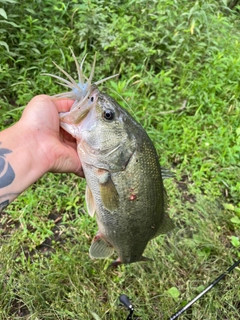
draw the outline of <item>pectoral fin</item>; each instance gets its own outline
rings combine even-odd
[[[93,217],[96,210],[95,202],[91,191],[89,187],[87,186],[86,185],[85,195],[86,203],[88,212],[91,217]]]
[[[99,235],[98,235],[93,239],[89,252],[91,258],[102,259],[106,258],[112,255],[114,251],[113,247]]]
[[[99,185],[100,193],[103,205],[107,210],[111,212],[118,208],[119,202],[119,196],[115,186],[112,180],[111,176],[109,172],[101,169],[102,170],[98,170]]]

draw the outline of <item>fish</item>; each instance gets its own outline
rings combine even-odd
[[[116,266],[141,261],[152,260],[142,255],[150,240],[173,229],[175,225],[166,210],[166,193],[162,180],[172,175],[160,167],[158,155],[153,143],[144,129],[131,115],[127,110],[122,107],[111,96],[99,90],[98,85],[103,82],[116,76],[114,75],[96,82],[92,82],[96,59],[95,55],[91,72],[89,78],[83,74],[84,57],[80,65],[72,51],[78,74],[78,83],[67,72],[57,65],[58,69],[65,75],[67,79],[51,74],[49,75],[61,81],[60,83],[71,90],[53,96],[53,99],[68,98],[76,100],[69,112],[60,113],[60,126],[77,140],[77,151],[81,161],[86,181],[85,199],[88,213],[92,217],[96,216],[98,231],[92,241],[89,251],[91,259],[104,259],[109,257],[116,251],[118,257],[111,265]]]

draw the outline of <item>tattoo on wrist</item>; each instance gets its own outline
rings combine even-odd
[[[6,159],[5,155],[12,152],[11,150],[4,148],[0,148],[0,188],[3,188],[11,184],[15,178],[15,173],[12,167],[8,161]],[[1,146],[1,141],[0,144]]]
[[[4,210],[8,205],[9,204],[9,200],[6,200],[0,203],[0,212]]]
[[[6,194],[0,197],[0,212],[4,210],[9,204],[12,201],[21,193],[9,193],[7,194]]]

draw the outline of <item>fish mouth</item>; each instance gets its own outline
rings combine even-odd
[[[61,125],[65,123],[65,124],[78,125],[86,118],[90,110],[95,106],[96,106],[98,100],[99,92],[98,88],[93,86],[90,95],[83,99],[80,103],[76,101],[78,103],[74,103],[69,112],[59,114]]]

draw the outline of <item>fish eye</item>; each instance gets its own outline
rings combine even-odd
[[[109,121],[110,121],[114,119],[114,112],[113,111],[108,109],[109,110],[105,110],[103,114],[104,119],[108,120]]]

